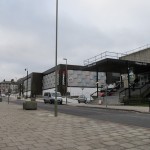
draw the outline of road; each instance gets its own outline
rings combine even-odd
[[[133,112],[129,111],[114,110],[106,109],[95,108],[83,107],[78,107],[67,105],[58,105],[58,116],[60,112],[61,113],[78,116],[84,117],[92,119],[101,120],[117,123],[123,124],[126,125],[137,126],[145,128],[150,128],[150,114]],[[51,112],[54,112],[54,105],[52,104],[45,104],[42,102],[38,102],[38,108],[48,110]],[[21,100],[15,100],[11,101],[10,99],[10,103],[11,102],[22,105],[23,101]],[[7,100],[6,98],[5,100]]]

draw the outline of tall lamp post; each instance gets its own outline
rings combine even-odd
[[[67,63],[67,59],[65,58],[62,59],[66,61],[66,105],[67,103],[67,93],[68,81],[68,76]]]
[[[25,70],[27,73],[27,82],[26,95],[26,99],[28,97],[28,93],[27,95],[28,89],[28,69],[26,67]]]
[[[55,48],[55,113],[54,114],[56,118],[57,116],[57,111],[58,113],[57,108],[58,110],[57,105],[57,50],[58,44],[57,44],[58,30],[58,0],[56,0],[56,37],[55,41],[56,39],[55,43],[56,41],[55,45],[56,43]]]

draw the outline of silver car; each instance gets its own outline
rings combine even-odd
[[[80,95],[78,98],[78,103],[87,103],[87,97],[86,99],[85,95]]]

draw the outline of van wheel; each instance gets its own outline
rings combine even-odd
[[[77,102],[80,103],[80,101]]]
[[[44,100],[45,105],[46,103],[46,101]]]

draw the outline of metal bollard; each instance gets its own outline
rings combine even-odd
[[[9,105],[10,94],[9,92],[8,97],[8,103]]]
[[[148,98],[149,104],[149,114],[150,112],[150,98]]]

